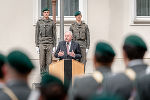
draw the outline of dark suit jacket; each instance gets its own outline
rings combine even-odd
[[[75,57],[72,57],[67,54],[66,42],[65,41],[61,41],[61,43],[60,41],[54,56],[57,58],[64,59],[73,59],[78,60],[76,59],[80,60],[82,56],[81,55],[81,50],[79,44],[73,41],[71,41],[70,53],[72,50],[73,50],[75,54]],[[58,56],[58,54],[60,50],[63,51],[64,51],[64,56]]]

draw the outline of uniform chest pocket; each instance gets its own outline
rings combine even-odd
[[[45,24],[40,24],[40,30],[46,29],[45,28]]]
[[[80,33],[80,37],[81,39],[85,39],[86,37],[86,35],[85,28],[82,28],[79,33]]]
[[[50,24],[45,25],[48,26],[45,28],[49,31],[53,30],[52,29],[52,25]]]

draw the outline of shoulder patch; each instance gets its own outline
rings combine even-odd
[[[102,83],[103,79],[103,76],[101,72],[97,71],[95,71],[92,76],[93,76],[93,77],[97,82],[98,83]]]
[[[125,72],[125,73],[128,77],[130,80],[134,81],[136,78],[136,74],[132,69],[128,68]]]

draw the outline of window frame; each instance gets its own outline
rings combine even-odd
[[[41,14],[41,0],[33,0],[33,25],[36,25],[37,20],[42,17]],[[79,10],[81,11],[82,15],[82,20],[87,23],[87,6],[88,0],[79,0]],[[64,23],[68,23],[66,24],[71,23],[74,21],[75,21],[75,17],[73,16],[64,16]],[[60,20],[60,0],[56,0],[58,1],[58,16],[56,16],[56,20],[59,24]],[[52,18],[52,16],[49,17]]]
[[[137,9],[136,2],[138,0],[132,0],[131,6],[132,8],[131,14],[132,12],[131,17],[131,21],[130,25],[134,25],[132,26],[137,25],[142,25],[140,26],[145,25],[150,25],[150,16],[137,16],[137,12],[136,7]]]

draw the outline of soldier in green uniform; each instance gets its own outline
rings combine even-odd
[[[138,94],[137,88],[138,89],[143,91],[142,88],[138,88],[139,86],[137,84],[138,80],[142,80],[143,76],[147,72],[148,66],[144,61],[144,56],[148,48],[145,42],[141,37],[137,35],[132,34],[126,37],[122,48],[123,54],[124,62],[127,68],[126,69],[124,73],[118,73],[109,78],[108,77],[106,81],[105,79],[105,84],[103,86],[103,91],[111,93],[116,94],[122,97],[122,100],[150,100],[148,99],[139,99]],[[147,80],[146,82],[144,79],[144,85],[146,85]]]
[[[114,50],[111,45],[106,42],[101,41],[99,42],[98,42],[95,49],[95,53],[93,57],[93,63],[96,70],[95,70],[93,74],[89,75],[82,76],[78,77],[74,77],[73,81],[72,86],[70,86],[68,93],[68,99],[71,100],[88,100],[88,98],[94,94],[97,90],[99,88],[103,89],[102,88],[104,83],[105,85],[105,80],[112,75],[111,68],[114,58],[116,54]]]
[[[25,53],[19,50],[14,50],[12,51],[7,55],[5,65],[3,66],[2,73],[4,73],[3,77],[4,77],[6,83],[0,88],[0,96],[1,100],[28,100],[29,94],[30,96],[31,91],[30,87],[28,85],[28,78],[30,74],[35,67],[33,63],[29,58],[29,56]],[[1,57],[0,57],[1,60],[5,58]]]
[[[51,19],[49,17],[50,12],[48,8],[44,8],[43,11],[43,18],[38,20],[36,25],[36,29],[35,38],[36,47],[39,48],[40,58],[40,67],[41,73],[44,72],[49,72],[48,67],[50,63],[51,65],[52,59],[52,53],[53,47],[56,47],[56,26],[55,22]]]
[[[82,16],[80,11],[77,11],[75,14],[76,22],[74,23],[70,26],[70,30],[73,34],[73,40],[79,43],[80,44],[82,57],[80,61],[81,62],[85,65],[86,63],[86,52],[88,51],[90,44],[90,35],[88,25],[81,21]]]

